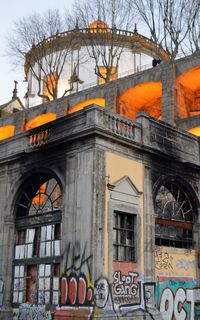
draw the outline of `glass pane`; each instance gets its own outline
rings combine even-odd
[[[23,291],[20,291],[19,293],[18,302],[21,303],[23,302]]]
[[[129,215],[128,214],[126,224],[126,228],[129,229],[133,230],[133,216]]]
[[[39,290],[44,290],[45,286],[45,278],[39,278]]]
[[[28,244],[26,247],[26,258],[32,258],[33,254],[33,244]]]
[[[19,279],[19,290],[23,290],[24,288],[24,279],[20,278],[22,279]]]
[[[132,247],[126,247],[126,261],[134,261],[134,248]]]
[[[45,276],[50,276],[51,272],[51,266],[52,265],[48,264],[46,265],[45,266]]]
[[[25,245],[16,245],[15,250],[15,259],[22,259],[24,258],[25,250]]]
[[[54,290],[58,290],[59,288],[59,277],[54,277],[53,280],[53,288]]]
[[[14,279],[14,291],[16,291],[20,290],[20,279]]]
[[[46,242],[46,256],[51,256],[51,242]]]
[[[45,241],[46,239],[46,226],[42,226],[44,227],[41,227],[41,241]]]
[[[121,261],[125,261],[125,248],[123,247],[118,247],[118,260]]]
[[[17,302],[16,303],[19,301],[18,300],[18,290],[16,293],[14,290],[13,295],[13,303]]]
[[[49,291],[45,291],[44,296],[45,294],[45,304],[49,304],[50,300],[50,292]]]
[[[44,242],[43,241],[40,245],[40,257],[44,257],[45,255],[45,247],[46,243]]]
[[[44,269],[45,265],[44,264],[40,264],[42,265],[39,265],[39,274],[40,278],[42,276],[44,276]]]
[[[19,277],[20,273],[20,267],[19,266],[15,266],[14,269],[14,275],[15,277]]]
[[[35,230],[36,229],[28,229],[27,232],[27,236],[26,243],[33,243],[34,242]]]
[[[53,299],[52,303],[54,304],[58,304],[58,292],[54,291],[53,294]]]
[[[46,240],[51,240],[52,238],[52,225],[48,225],[50,226],[47,226],[47,233]]]
[[[54,253],[56,256],[60,255],[60,240],[55,240],[54,242],[54,246],[55,250]]]
[[[24,266],[20,266],[20,277],[24,277]]]
[[[126,231],[118,231],[118,233],[120,240],[120,244],[126,244]]]
[[[45,278],[45,290],[50,290],[50,278]]]
[[[134,233],[131,231],[127,231],[126,234],[126,244],[129,245],[133,245],[134,239]]]

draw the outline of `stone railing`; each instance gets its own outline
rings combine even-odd
[[[131,121],[122,119],[121,117],[114,115],[109,115],[108,113],[108,127],[109,131],[118,135],[129,139],[134,140],[135,136],[135,123]]]
[[[47,143],[50,134],[50,130],[51,129],[47,128],[42,129],[38,127],[30,132],[29,137],[29,146],[30,148],[34,148],[39,147]]]

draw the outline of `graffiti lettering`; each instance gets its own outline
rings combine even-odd
[[[164,320],[170,320],[174,319],[181,320],[193,320],[194,318],[195,303],[199,302],[198,297],[200,293],[200,289],[185,289],[181,287],[180,287],[174,292],[168,287],[163,290],[161,297],[160,304],[160,311],[162,315]]]
[[[115,295],[126,296],[135,296],[137,293],[138,286],[135,282],[135,280],[138,276],[138,273],[133,272],[129,272],[129,275],[122,275],[120,271],[116,271],[113,276],[114,280],[113,285],[113,290]]]
[[[157,270],[167,269],[171,269],[172,271],[173,267],[173,257],[168,254],[170,253],[159,251],[161,250],[156,250],[155,253],[155,266]]]

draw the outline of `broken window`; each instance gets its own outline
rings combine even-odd
[[[124,261],[135,262],[135,239],[134,224],[135,226],[134,219],[134,215],[115,211],[114,214],[113,240],[113,260],[116,261]]]
[[[52,304],[58,304],[59,300],[59,281],[61,232],[61,190],[55,178],[44,181],[46,179],[38,179],[35,183],[31,181],[21,194],[17,203],[16,226],[16,239],[14,259],[13,286],[13,302],[14,306],[18,306],[21,302],[42,303],[48,306]]]
[[[169,246],[181,248],[193,248],[193,226],[195,213],[194,206],[191,201],[190,198],[183,188],[177,183],[173,182],[169,182],[162,185],[159,189],[155,198],[155,213],[156,217],[155,222],[155,241],[156,245],[165,246]]]

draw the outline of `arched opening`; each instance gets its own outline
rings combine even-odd
[[[195,67],[178,77],[176,81],[177,93],[177,97],[178,113],[179,111],[178,117],[181,118],[186,118],[184,117],[199,115],[200,113],[200,67]]]
[[[8,125],[6,126],[0,127],[0,140],[4,140],[5,139],[13,136],[14,134],[15,128],[16,127],[12,125]]]
[[[92,104],[95,104],[101,107],[105,107],[105,99],[103,98],[95,98],[91,99],[85,100],[79,103],[74,106],[69,110],[67,111],[67,115],[70,114],[71,114],[83,109],[88,106]]]
[[[188,131],[188,132],[193,134],[197,136],[200,136],[200,126],[198,126],[193,128],[189,130]]]
[[[53,305],[58,305],[59,301],[59,285],[60,263],[61,224],[61,212],[62,194],[60,185],[57,180],[51,175],[41,173],[37,175],[32,176],[23,184],[15,205],[15,221],[16,237],[13,266],[13,294],[12,301],[14,307],[18,307],[21,303],[26,302],[33,304],[44,304],[48,308]]]
[[[148,113],[153,117],[157,119],[161,119],[161,104],[162,86],[161,82],[149,82],[145,83],[142,83],[131,88],[127,90],[121,94],[118,99],[118,103],[120,112],[120,114],[125,116],[133,120],[137,119],[136,118],[136,113],[140,111],[144,111]]]
[[[161,183],[155,194],[154,198],[155,220],[155,244],[159,246],[175,247],[178,248],[190,249],[194,248],[193,227],[195,221],[197,217],[197,209],[191,195],[185,187],[178,180],[174,179],[169,179]]]
[[[30,120],[26,123],[25,128],[26,131],[42,125],[46,123],[50,122],[56,119],[56,114],[54,113],[44,113],[46,114],[42,114],[35,117]]]

